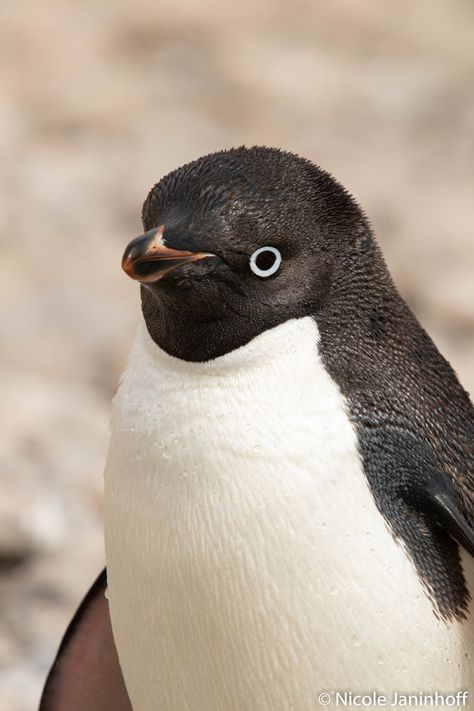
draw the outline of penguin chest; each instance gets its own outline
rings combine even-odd
[[[318,331],[313,319],[300,319],[267,332],[239,350],[205,364],[184,363],[161,352],[143,331],[139,336],[114,405],[111,442],[105,474],[105,529],[111,618],[121,664],[134,709],[313,709],[320,692],[329,689],[379,690],[453,687],[460,669],[446,668],[446,659],[458,659],[460,640],[436,619],[405,551],[394,542],[370,495],[358,453],[357,441],[340,392],[318,358]]]

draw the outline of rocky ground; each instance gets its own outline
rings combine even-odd
[[[370,216],[399,287],[459,373],[467,389],[474,390],[474,150],[473,36],[474,8],[470,0],[333,1],[324,3],[311,0],[240,2],[227,8],[219,2],[108,2],[46,0],[0,4],[0,230],[3,254],[0,265],[1,375],[0,452],[0,711],[28,711],[36,706],[42,683],[68,618],[103,563],[101,523],[101,481],[108,434],[109,405],[138,319],[137,287],[119,271],[121,252],[130,238],[140,232],[140,206],[149,188],[169,169],[214,149],[242,144],[269,143],[305,154],[337,175],[358,198]]]

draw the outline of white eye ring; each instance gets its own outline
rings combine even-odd
[[[270,246],[264,246],[255,251],[250,258],[250,267],[252,272],[258,276],[265,278],[271,276],[276,273],[282,262],[282,256],[278,249]],[[260,268],[257,264],[257,260],[260,255],[267,252],[272,254],[274,258],[273,263],[268,268],[264,269]]]

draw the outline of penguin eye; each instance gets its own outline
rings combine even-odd
[[[282,260],[281,254],[278,249],[270,246],[265,246],[255,251],[250,258],[250,267],[252,272],[258,276],[264,278],[271,276],[276,273],[281,264]]]

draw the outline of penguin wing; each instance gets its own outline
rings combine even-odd
[[[438,476],[436,480],[432,481],[424,493],[424,504],[427,511],[432,513],[433,516],[446,531],[453,538],[469,552],[474,558],[474,530],[463,513],[452,483],[446,476]]]
[[[105,594],[107,584],[105,568],[92,586],[82,602],[68,627],[61,643],[55,660],[47,678],[38,711],[133,711],[124,683],[113,638],[107,600]]]
[[[375,502],[397,541],[401,543],[414,564],[420,579],[443,618],[465,618],[469,605],[470,595],[464,575],[459,545],[463,546],[474,557],[474,531],[466,502],[471,492],[467,483],[456,481],[440,463],[429,443],[422,432],[418,431],[408,422],[383,422],[366,416],[358,429],[360,449],[364,464],[364,468]]]
[[[365,468],[377,502],[383,513],[390,519],[390,511],[397,508],[398,501],[406,512],[401,518],[401,523],[406,522],[408,512],[423,518],[432,526],[437,526],[474,556],[474,530],[464,510],[462,493],[459,486],[438,464],[433,451],[426,440],[418,434],[405,429],[387,426],[366,431],[362,439],[362,450],[365,455]]]

